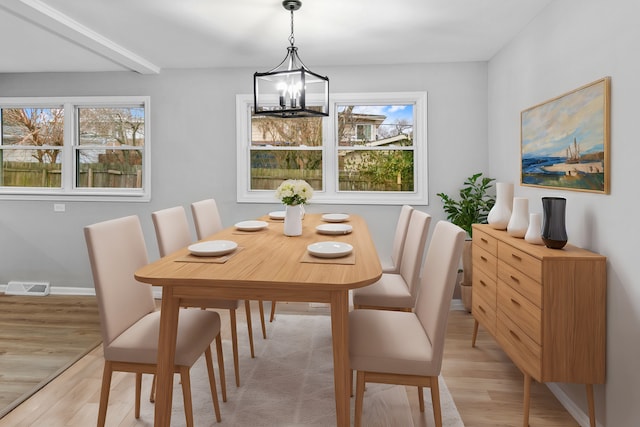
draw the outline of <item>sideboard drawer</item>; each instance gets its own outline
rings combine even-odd
[[[472,302],[472,315],[492,334],[496,334],[496,320],[495,299],[495,295],[494,298],[493,303],[491,303],[485,299],[485,295],[481,293],[477,293],[474,287]]]
[[[498,281],[498,291],[497,304],[500,310],[504,312],[514,323],[534,341],[538,344],[542,344],[541,335],[541,331],[542,325],[541,321],[542,313],[540,308],[536,306],[508,285],[501,281]]]
[[[474,271],[473,280],[473,290],[474,298],[476,294],[480,295],[490,304],[492,309],[495,310],[496,308],[496,296],[497,284],[495,278],[490,276],[486,274],[483,270],[478,269]]]
[[[505,351],[511,358],[515,364],[539,382],[541,378],[542,353],[541,347],[530,338],[510,319],[501,311],[497,313],[497,339]]]
[[[472,260],[474,272],[479,269],[483,271],[488,275],[493,278],[497,277],[497,259],[496,257],[480,247],[474,244],[472,251]]]
[[[511,265],[500,259],[498,262],[498,279],[509,285],[509,286],[517,291],[538,307],[543,308],[542,295],[542,285]]]
[[[498,257],[530,277],[535,281],[542,282],[541,262],[540,260],[510,245],[503,242],[499,242],[498,247]]]
[[[498,240],[494,237],[490,235],[479,230],[474,229],[473,244],[483,249],[493,255],[497,257],[497,244]]]

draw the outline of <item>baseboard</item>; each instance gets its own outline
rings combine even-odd
[[[61,287],[51,286],[49,295],[63,295],[86,296],[96,296],[94,287]],[[152,288],[152,292],[155,299],[162,299],[162,288],[154,286]],[[7,284],[0,284],[0,293],[4,293],[7,287]]]
[[[95,296],[95,290],[92,286],[91,288],[85,287],[61,287],[51,286],[49,295],[66,295],[89,296]],[[0,292],[4,293],[7,287],[7,284],[0,284]]]
[[[571,414],[581,427],[590,427],[590,420],[588,414],[576,405],[562,389],[557,383],[545,383],[549,389],[554,395],[565,409]],[[596,427],[603,427],[605,426],[596,420]]]
[[[89,296],[95,296],[95,289],[86,287],[60,287],[52,286],[50,289],[50,295],[66,295]],[[456,310],[464,310],[463,302],[459,299],[452,299],[451,304],[451,309]],[[162,287],[152,286],[152,292],[154,299],[160,300],[162,297]],[[0,284],[0,293],[4,293],[5,289],[7,288],[7,284]],[[326,306],[322,305],[318,304],[318,306]],[[556,397],[560,400],[560,397]],[[588,417],[586,417],[587,421]]]
[[[465,310],[464,305],[461,299],[452,299],[451,302],[450,308],[453,310]]]

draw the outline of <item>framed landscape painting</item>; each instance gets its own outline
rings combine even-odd
[[[609,190],[610,86],[610,77],[606,77],[522,111],[521,116],[521,185],[533,186],[608,194]]]

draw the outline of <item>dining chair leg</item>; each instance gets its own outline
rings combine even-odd
[[[216,348],[218,363],[220,379],[221,390],[223,402],[227,402],[226,386],[226,382],[224,366],[224,361],[222,349],[222,339],[219,333],[216,338]]]
[[[212,353],[209,345],[205,351],[205,357],[207,368],[210,386],[213,403],[217,422],[221,422],[220,408],[217,394],[217,390],[215,382],[215,376],[212,359]],[[219,333],[215,340],[217,341],[220,336]],[[218,344],[216,341],[216,347]]]
[[[418,391],[418,396],[420,412],[424,412],[425,408],[424,401],[424,394],[423,387],[419,386],[417,387]]]
[[[111,381],[112,373],[113,372],[111,362],[105,361],[103,372],[102,386],[101,388],[99,408],[97,426],[100,427],[104,427],[106,419],[106,415],[109,397]]]
[[[270,318],[270,322],[274,322],[273,321],[275,318],[276,305],[276,301],[274,300],[273,300],[271,305]]]
[[[350,369],[349,381],[349,385],[350,397],[353,397],[353,373],[354,373],[353,369]]]
[[[264,311],[264,305],[262,300],[259,300],[259,311],[261,322],[261,326],[263,337],[263,339],[267,339],[266,332],[265,318]]]
[[[365,383],[365,373],[361,371],[356,371],[356,395],[355,406],[354,423],[354,427],[360,427],[362,420],[363,402]]]
[[[231,331],[232,345],[234,364],[235,379],[236,385],[238,388],[240,385],[239,365],[238,348],[237,325],[236,310],[231,308],[230,313],[230,323]]]
[[[152,382],[150,392],[149,401],[152,403],[156,402],[155,401],[156,381],[156,376],[154,373],[152,377]]]
[[[255,358],[253,337],[252,326],[251,313],[250,302],[249,300],[245,300],[245,308],[247,323],[249,340],[250,348],[251,358]]]
[[[434,418],[436,427],[442,427],[442,418],[441,409],[439,388],[438,377],[430,377],[430,385]]]
[[[135,376],[135,398],[134,417],[137,419],[141,418],[140,417],[140,402],[142,383],[142,373],[136,373]]]
[[[181,366],[180,365],[179,369],[182,387],[184,404],[184,409],[187,427],[193,427],[194,423],[193,418],[192,402],[191,393],[190,377],[189,372],[189,367]]]

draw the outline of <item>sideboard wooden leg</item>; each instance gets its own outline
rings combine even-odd
[[[586,390],[588,406],[588,409],[590,421],[590,426],[592,427],[596,427],[595,410],[594,393],[593,388],[593,384],[586,384]]]
[[[474,320],[474,326],[472,340],[472,347],[475,347],[477,336],[478,331],[479,323],[477,320]]]
[[[529,421],[530,399],[531,377],[528,373],[524,373],[524,388],[523,411],[523,427],[529,427]]]

